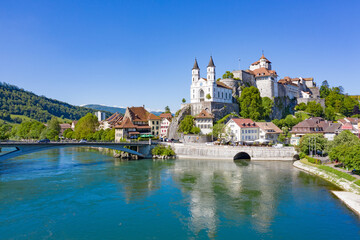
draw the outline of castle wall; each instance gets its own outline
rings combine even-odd
[[[198,115],[203,109],[207,110],[207,111],[212,113],[214,117],[214,121],[216,121],[220,119],[224,116],[228,114],[233,112],[238,113],[239,111],[239,105],[235,103],[231,103],[211,102],[199,102],[201,103],[197,103],[183,104],[182,103],[181,108],[186,108],[184,107],[190,106],[191,108],[191,115],[194,116]]]
[[[262,97],[266,97],[273,98],[274,96],[274,88],[271,80],[257,80],[256,82],[257,88],[258,88],[260,92],[260,96]]]
[[[325,105],[325,99],[317,98],[297,98],[297,102],[298,104],[303,103],[307,104],[308,102],[315,101],[316,103],[320,103],[324,109]]]

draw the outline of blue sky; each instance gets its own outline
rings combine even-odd
[[[94,103],[115,106],[133,106],[144,105],[153,110],[162,109],[168,104],[173,112],[178,109],[182,98],[189,100],[189,91],[191,80],[191,69],[196,56],[203,76],[205,76],[206,66],[212,53],[216,67],[218,78],[227,70],[237,70],[240,64],[242,69],[247,69],[249,65],[260,57],[262,49],[280,77],[314,77],[319,86],[323,80],[328,80],[331,85],[342,85],[349,94],[360,94],[360,81],[358,72],[360,61],[360,1],[288,1],[258,1],[254,0],[242,1],[170,1],[64,1],[27,1],[5,0],[0,2],[0,81],[11,83],[37,94],[64,101],[77,105]]]

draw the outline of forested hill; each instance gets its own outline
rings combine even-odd
[[[84,116],[89,112],[95,112],[95,110],[93,109],[71,105],[67,103],[52,99],[43,96],[39,96],[33,93],[20,88],[16,86],[5,83],[0,83],[0,118],[7,121],[11,121],[10,114],[23,115],[41,122],[46,122],[54,116],[73,120],[77,120]]]

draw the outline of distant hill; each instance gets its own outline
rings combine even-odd
[[[87,104],[85,105],[81,105],[84,107],[98,110],[103,111],[107,111],[113,113],[117,112],[121,114],[125,114],[126,108],[116,107],[112,107],[103,105],[95,104]],[[160,111],[149,111],[155,115],[159,116],[162,112]]]
[[[95,112],[94,109],[90,108],[76,106],[63,102],[45,97],[46,96],[39,96],[31,92],[10,84],[0,82],[0,119],[11,122],[21,122],[23,118],[20,115],[42,122],[46,122],[53,117],[56,117],[71,120],[78,120],[89,112]],[[107,116],[111,113],[107,112]]]

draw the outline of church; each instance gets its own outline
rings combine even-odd
[[[200,78],[200,70],[196,58],[192,71],[191,97],[191,103],[208,102],[212,102],[231,103],[233,102],[232,95],[232,88],[221,82],[216,80],[215,65],[211,56],[209,63],[207,67],[207,73],[206,78]]]

